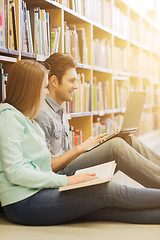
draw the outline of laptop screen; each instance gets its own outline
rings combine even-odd
[[[139,123],[141,116],[143,108],[145,102],[146,92],[142,90],[131,90],[129,95],[126,107],[126,109],[123,120],[122,125],[121,131],[134,130],[138,128]]]

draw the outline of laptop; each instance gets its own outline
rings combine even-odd
[[[87,152],[97,147],[107,141],[115,137],[122,137],[126,135],[128,135],[135,132],[137,130],[140,119],[145,101],[146,93],[145,91],[141,90],[131,90],[127,101],[126,109],[122,123],[121,129],[107,137],[104,140],[97,144],[87,149],[86,152]]]

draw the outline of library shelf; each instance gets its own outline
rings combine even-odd
[[[27,9],[30,11],[34,8],[44,9],[46,13],[49,13],[50,20],[50,27],[60,27],[60,33],[57,52],[65,52],[66,27],[68,27],[68,31],[73,31],[73,25],[76,38],[77,28],[84,28],[85,38],[85,47],[87,47],[87,52],[83,53],[83,57],[80,61],[80,56],[74,56],[77,62],[77,72],[80,76],[82,83],[78,85],[82,92],[87,91],[84,95],[90,103],[89,111],[83,112],[70,113],[66,114],[67,117],[75,127],[80,126],[84,132],[85,137],[92,135],[94,122],[96,118],[104,119],[111,118],[113,119],[119,115],[123,115],[125,110],[124,105],[118,107],[117,102],[124,102],[123,94],[125,89],[125,98],[131,89],[145,89],[150,92],[144,110],[150,114],[149,119],[154,122],[154,115],[159,110],[160,100],[158,97],[158,92],[160,88],[159,80],[160,74],[159,70],[160,58],[160,48],[159,44],[160,32],[160,28],[149,18],[140,14],[137,10],[131,7],[126,0],[103,0],[101,7],[94,8],[92,0],[88,0],[84,9],[75,11],[66,6],[64,0],[57,1],[47,0],[25,0]],[[4,73],[8,73],[10,66],[19,60],[24,59],[35,59],[43,63],[49,54],[38,54],[34,48],[34,53],[29,53],[23,50],[20,41],[22,41],[22,28],[20,12],[20,6],[21,0],[12,0],[15,1],[17,30],[17,45],[18,47],[16,51],[10,48],[0,47],[0,63],[3,63]],[[96,105],[99,100],[106,104],[100,104],[93,108],[93,101]],[[119,95],[117,100],[115,94],[118,88]],[[104,100],[104,94],[109,94],[108,98]],[[78,1],[74,1],[75,8],[76,10]],[[93,96],[94,92],[96,96],[96,104]],[[97,51],[100,56],[97,62]],[[97,90],[100,86],[99,82],[101,82],[101,90]],[[33,26],[32,27],[32,35],[34,35]],[[79,51],[84,50],[79,46]],[[88,61],[83,61],[85,56]],[[101,95],[100,100],[96,95]],[[107,17],[104,11],[107,9]],[[106,85],[109,91],[106,93]],[[85,110],[81,107],[81,111]],[[82,0],[81,2],[87,2]],[[104,58],[106,54],[107,58]]]
[[[114,113],[114,110],[112,109],[106,109],[108,110],[96,111],[92,111],[92,113],[94,116],[97,115],[99,116],[110,115]]]
[[[12,63],[17,62],[17,58],[8,56],[0,55],[0,62],[4,63],[5,61],[7,63],[8,62]]]
[[[87,69],[91,70],[92,68],[92,66],[90,65],[85,64],[81,63],[77,63],[77,68]]]
[[[92,114],[92,112],[88,111],[90,112],[83,112],[75,113],[71,113],[71,116],[72,118],[77,117],[82,117],[91,116]]]
[[[86,23],[91,24],[92,20],[86,17],[85,16],[78,13],[67,7],[63,7],[64,13],[64,17],[69,21],[74,21],[75,23],[81,21],[84,23]]]
[[[97,66],[93,66],[93,71],[100,72],[102,73],[113,74],[113,70],[111,69],[101,67]]]
[[[21,52],[21,58],[27,58],[36,59],[36,54],[32,53],[25,52]]]
[[[59,3],[55,1],[49,0],[33,0],[35,1],[31,0],[25,0],[26,4],[27,2],[28,7],[39,7],[47,9],[50,8],[55,8],[53,7],[57,8],[62,9],[62,4]]]

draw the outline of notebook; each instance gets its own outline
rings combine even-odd
[[[131,90],[127,101],[126,109],[122,123],[121,129],[107,137],[105,139],[99,143],[91,147],[86,150],[87,152],[97,147],[107,141],[115,137],[122,137],[125,135],[130,135],[128,134],[133,133],[137,130],[140,119],[145,101],[146,93],[145,91],[141,90]]]

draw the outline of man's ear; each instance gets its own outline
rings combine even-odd
[[[58,80],[56,76],[54,75],[52,75],[49,79],[49,84],[53,87],[55,88],[58,84]]]

